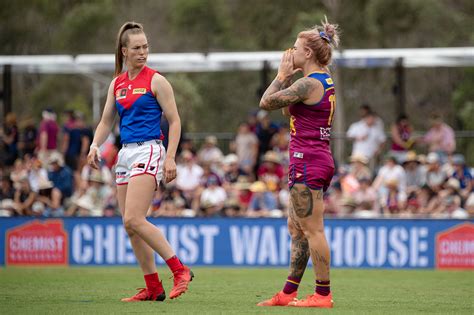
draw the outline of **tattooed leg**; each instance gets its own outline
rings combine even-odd
[[[330,250],[324,232],[323,214],[324,210],[323,198],[323,194],[322,190],[312,190],[302,184],[295,184],[291,190],[291,199],[293,203],[295,213],[298,218],[298,222],[308,242],[309,247],[314,270],[317,280],[328,281],[330,272]]]
[[[291,254],[288,277],[282,290],[284,294],[292,294],[297,291],[307,265],[310,255],[308,243],[303,233],[296,220],[296,217],[291,200],[289,206],[288,230],[291,237]]]
[[[290,260],[289,273],[289,277],[297,278],[301,279],[304,273],[310,257],[310,254],[308,242],[303,233],[297,226],[290,216],[288,220],[288,225],[289,233],[291,237],[291,256]],[[290,205],[290,211],[292,211],[292,207]]]

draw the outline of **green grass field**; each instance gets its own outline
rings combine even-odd
[[[263,308],[254,306],[257,302],[272,295],[281,289],[286,276],[286,269],[273,269],[193,268],[196,278],[191,284],[189,291],[178,299],[162,302],[121,303],[120,298],[134,294],[134,289],[144,285],[142,276],[138,268],[107,267],[33,268],[0,268],[0,314],[115,314],[119,313],[212,314],[303,314],[307,313],[356,314],[405,314],[424,313],[455,314],[474,314],[474,272],[464,271],[404,270],[357,270],[337,269],[332,271],[332,289],[336,307],[331,310],[299,309],[284,307]],[[313,292],[312,275],[308,269],[299,291],[299,298]],[[159,269],[166,290],[169,292],[172,284],[169,271],[165,269]]]

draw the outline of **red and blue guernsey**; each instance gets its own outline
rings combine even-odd
[[[325,72],[313,72],[307,76],[320,81],[324,88],[324,95],[318,103],[309,105],[300,102],[289,106],[290,118],[290,160],[289,181],[290,187],[296,182],[301,182],[312,188],[322,188],[327,189],[333,175],[334,169],[334,163],[329,143],[330,139],[331,129],[335,111],[336,99],[333,81],[329,74]]]
[[[120,117],[120,128],[121,144],[125,143],[144,142],[150,140],[162,138],[162,133],[160,128],[160,124],[162,113],[162,109],[151,88],[151,84],[153,76],[157,71],[144,66],[136,78],[130,80],[128,76],[128,72],[124,72],[116,78],[114,86],[115,104]]]

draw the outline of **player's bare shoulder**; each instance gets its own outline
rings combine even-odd
[[[172,92],[172,88],[171,85],[167,79],[162,75],[160,73],[156,72],[152,77],[151,86],[153,93],[158,96],[160,94],[167,93],[170,89]]]

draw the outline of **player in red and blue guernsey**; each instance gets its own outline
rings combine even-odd
[[[288,226],[292,241],[289,274],[283,290],[274,295],[271,299],[260,302],[258,306],[286,306],[332,308],[333,302],[330,290],[330,251],[324,232],[323,215],[324,211],[323,194],[330,184],[334,171],[334,163],[329,144],[336,103],[334,84],[327,68],[331,61],[333,48],[337,46],[339,39],[336,25],[329,24],[327,20],[318,27],[299,33],[293,48],[284,53],[276,78],[265,92],[260,102],[260,108],[268,110],[282,109],[284,114],[290,116],[290,154],[289,177],[290,199]],[[297,290],[310,257],[311,257],[316,278],[315,293],[305,299],[297,300]],[[292,76],[300,70],[305,76],[292,83]]]
[[[168,183],[176,177],[176,169],[175,156],[181,131],[181,124],[171,85],[162,75],[146,66],[148,54],[148,43],[142,25],[134,22],[127,22],[121,28],[117,36],[115,78],[110,85],[102,118],[97,127],[88,157],[88,164],[97,169],[99,165],[99,148],[111,130],[116,112],[120,115],[120,132],[122,147],[119,153],[116,167],[117,197],[122,214],[124,226],[129,236],[135,255],[144,274],[146,287],[130,298],[123,298],[123,302],[148,301],[163,301],[166,296],[157,272],[154,257],[154,252],[158,253],[166,262],[174,276],[174,284],[169,296],[172,300],[187,291],[189,283],[194,276],[188,267],[182,264],[159,228],[146,220],[146,215],[152,200],[154,193],[162,178]],[[162,136],[159,124],[163,112],[169,122],[169,138],[167,152],[161,142]],[[128,70],[122,73],[124,62]]]

